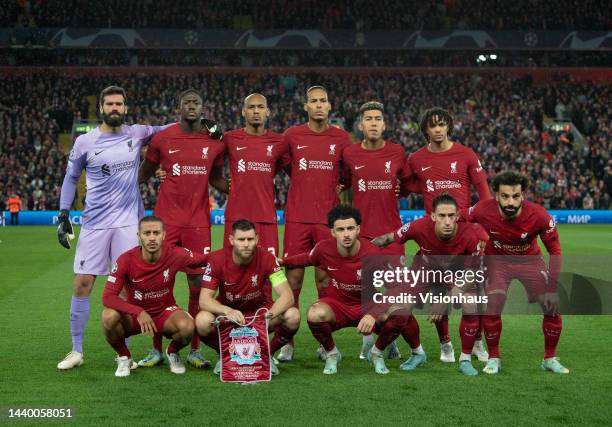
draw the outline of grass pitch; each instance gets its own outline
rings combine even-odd
[[[317,346],[304,321],[296,339],[296,360],[281,366],[281,374],[270,383],[247,386],[221,383],[210,370],[198,371],[189,367],[184,376],[170,374],[167,364],[151,369],[138,368],[128,379],[114,378],[114,352],[105,342],[100,329],[101,295],[105,278],[98,278],[91,299],[92,310],[84,342],[85,365],[67,372],[57,371],[56,365],[70,349],[69,314],[74,249],[67,251],[60,247],[52,227],[0,228],[0,310],[2,314],[0,336],[4,358],[0,376],[0,417],[5,422],[8,408],[72,408],[76,425],[353,425],[422,424],[449,425],[493,425],[557,424],[610,425],[611,360],[609,354],[612,343],[612,318],[608,316],[566,316],[558,354],[571,373],[565,376],[539,371],[543,342],[539,316],[505,316],[501,347],[503,356],[502,372],[493,378],[484,374],[468,379],[459,373],[457,364],[443,364],[438,361],[439,351],[435,329],[420,318],[422,341],[430,362],[412,373],[399,372],[400,361],[388,361],[390,375],[378,376],[368,364],[358,359],[361,338],[355,330],[344,330],[334,335],[343,356],[338,375],[322,376],[323,364],[316,359],[314,352]],[[585,225],[569,226],[559,226],[564,254],[608,256],[612,262],[612,226]],[[315,297],[312,269],[308,269],[301,304],[303,313]],[[132,337],[129,345],[135,359],[144,356],[150,346],[150,338]],[[185,277],[179,277],[175,293],[179,304],[186,308],[187,292]],[[459,350],[458,317],[452,316],[450,327],[457,355]],[[221,247],[222,227],[213,227],[213,248]],[[400,342],[403,355],[408,355],[407,344]],[[206,348],[205,354],[214,359],[212,352]],[[45,420],[44,423],[71,422]]]

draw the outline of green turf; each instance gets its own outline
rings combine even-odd
[[[55,366],[70,348],[68,312],[71,292],[73,250],[66,251],[57,244],[54,228],[46,227],[0,228],[0,311],[2,315],[0,333],[4,361],[0,373],[0,407],[4,413],[8,407],[72,407],[77,425],[280,425],[367,425],[390,424],[485,425],[564,424],[609,425],[612,414],[610,406],[612,321],[610,316],[566,316],[559,351],[562,361],[573,371],[567,377],[539,371],[543,343],[538,316],[506,316],[504,323],[502,373],[494,378],[482,374],[475,378],[466,378],[458,373],[456,364],[446,365],[438,362],[439,349],[434,328],[420,318],[422,341],[431,361],[411,374],[398,371],[399,361],[388,362],[391,373],[384,377],[376,376],[371,367],[357,358],[361,339],[355,330],[344,330],[334,336],[344,356],[336,376],[328,377],[321,374],[324,365],[313,357],[316,344],[304,323],[297,337],[296,361],[281,366],[281,374],[268,384],[248,386],[221,383],[211,372],[191,369],[183,376],[172,375],[166,366],[150,369],[138,369],[127,379],[114,378],[114,353],[102,338],[99,321],[103,280],[99,279],[92,295],[92,313],[85,340],[85,366],[66,372],[58,372]],[[612,226],[560,226],[562,244],[566,254],[607,255],[612,262]],[[135,357],[144,355],[151,343],[147,337],[134,337],[129,344]],[[314,299],[312,275],[308,272],[301,307],[307,307]],[[185,279],[179,278],[176,289],[177,300],[184,307],[187,295]],[[457,317],[452,317],[450,326],[455,346],[458,352]],[[223,228],[213,227],[213,240],[219,248]],[[406,343],[400,343],[401,352],[407,353]]]

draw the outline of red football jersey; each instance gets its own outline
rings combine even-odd
[[[334,126],[330,126],[325,132],[317,133],[311,130],[307,123],[289,128],[285,133],[285,137],[289,145],[291,160],[290,166],[291,174],[291,184],[289,189],[285,214],[286,221],[290,222],[327,224],[326,216],[328,212],[339,203],[336,188],[339,182],[341,166],[340,164],[343,151],[351,142],[349,134],[345,131]]]
[[[211,139],[205,132],[193,133],[186,133],[176,124],[165,129],[154,136],[146,154],[146,160],[155,164],[160,164],[162,168],[167,174],[166,178],[160,187],[154,212],[155,215],[163,219],[165,223],[179,227],[210,227],[209,178],[213,167],[222,166],[225,147],[224,142]]]
[[[440,255],[479,255],[481,250],[479,243],[483,238],[478,225],[464,222],[458,222],[456,235],[451,239],[447,241],[439,240],[435,234],[435,222],[428,216],[427,216],[405,224],[394,233],[394,238],[397,243],[402,244],[409,240],[414,240],[420,247],[416,255],[423,255],[427,256]]]
[[[288,162],[288,146],[283,136],[269,130],[263,135],[259,136],[247,134],[244,129],[238,129],[225,133],[224,138],[228,155],[231,181],[231,187],[225,213],[226,220],[235,221],[239,219],[247,219],[253,222],[268,223],[276,224],[276,214],[274,184],[274,178],[280,163]]]
[[[371,239],[395,229],[401,226],[398,198],[395,191],[398,182],[404,182],[409,179],[410,173],[406,155],[402,147],[387,140],[383,148],[376,150],[365,150],[361,144],[353,144],[345,149],[342,160],[348,175],[350,173],[353,192],[353,206],[360,210],[362,215],[361,236]]]
[[[555,221],[543,207],[533,202],[524,201],[520,215],[513,219],[505,219],[499,211],[498,202],[493,199],[480,202],[468,210],[468,221],[480,223],[488,233],[490,237],[485,250],[485,255],[540,255],[541,251],[537,243],[537,238],[539,235],[550,255],[561,255],[561,249]]]
[[[209,255],[193,253],[187,249],[180,247],[164,245],[160,259],[151,265],[142,258],[140,246],[135,247],[120,256],[107,279],[103,300],[104,305],[122,312],[137,315],[144,309],[152,318],[162,313],[167,307],[176,305],[173,293],[176,273],[187,268],[199,268],[207,264]],[[119,295],[123,287],[127,293],[127,301],[122,300]]]
[[[472,150],[454,141],[451,148],[444,152],[433,153],[428,150],[427,146],[423,147],[410,155],[408,162],[413,173],[418,181],[419,190],[423,196],[426,212],[432,212],[432,200],[441,192],[447,192],[456,200],[460,209],[471,207],[471,185],[478,185],[487,181],[487,176],[476,153]]]
[[[284,266],[308,266],[313,265],[325,270],[330,277],[327,289],[327,296],[334,298],[343,303],[351,305],[356,305],[361,304],[362,278],[362,258],[369,255],[381,255],[381,250],[365,238],[359,238],[360,246],[359,252],[355,256],[349,257],[343,257],[338,252],[336,239],[330,239],[319,242],[309,253],[292,256],[284,259]]]
[[[226,248],[215,251],[210,254],[209,264],[205,267],[202,280],[202,287],[219,291],[217,298],[221,304],[225,305],[244,312],[254,312],[267,302],[265,286],[271,286],[269,276],[281,270],[275,257],[264,248],[257,246],[255,255],[248,265],[237,265],[232,258],[232,248]]]

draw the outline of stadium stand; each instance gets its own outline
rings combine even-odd
[[[388,138],[400,143],[409,154],[424,144],[417,125],[419,114],[431,105],[443,105],[455,115],[453,139],[468,145],[478,153],[490,175],[510,168],[519,170],[532,178],[533,183],[529,198],[549,208],[577,208],[610,209],[612,189],[611,128],[612,123],[611,86],[575,80],[561,74],[548,81],[534,81],[528,76],[491,73],[418,74],[395,71],[385,74],[376,72],[348,74],[330,71],[325,73],[247,74],[242,73],[114,74],[109,70],[105,75],[63,74],[34,72],[3,76],[0,94],[0,200],[13,191],[21,195],[25,209],[57,209],[60,185],[65,168],[66,155],[58,146],[59,133],[71,132],[73,121],[87,119],[90,109],[87,97],[96,95],[101,88],[113,83],[125,87],[128,92],[132,121],[140,123],[167,123],[173,121],[177,93],[188,87],[198,87],[205,95],[205,115],[217,119],[227,130],[242,126],[240,112],[242,98],[251,91],[260,91],[267,95],[272,111],[269,125],[278,132],[304,120],[300,97],[311,83],[322,84],[329,88],[334,109],[333,120],[357,136],[355,122],[359,105],[366,100],[379,99],[387,105]],[[157,183],[152,180],[141,188],[146,207],[154,206]],[[280,175],[277,179],[277,208],[284,207],[288,178]],[[420,198],[413,196],[401,201],[402,208],[421,208]],[[224,196],[214,193],[215,202],[221,208],[225,202]]]
[[[286,0],[239,0],[217,1],[207,0],[196,3],[184,0],[156,0],[132,1],[112,0],[101,2],[91,2],[83,0],[7,0],[0,10],[0,27],[30,27],[173,28],[217,29],[221,28],[256,29],[313,28],[328,29],[370,30],[427,29],[431,30],[460,29],[483,30],[607,30],[612,27],[612,9],[606,0],[563,0],[552,2],[517,0],[510,2],[503,0],[407,0],[403,1],[387,0],[328,1],[316,0],[304,0],[297,2]]]

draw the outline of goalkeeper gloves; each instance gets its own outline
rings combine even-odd
[[[57,232],[58,236],[58,240],[61,245],[67,249],[70,249],[70,240],[74,239],[74,234],[73,227],[70,220],[69,215],[69,210],[65,209],[60,211],[58,218],[58,227]]]
[[[216,121],[202,118],[201,121],[202,125],[207,129],[209,136],[213,139],[218,140],[222,140],[223,138],[223,131],[221,127]]]

